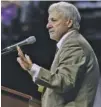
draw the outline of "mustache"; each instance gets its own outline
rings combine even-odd
[[[51,33],[55,31],[54,30],[50,30],[47,32]]]

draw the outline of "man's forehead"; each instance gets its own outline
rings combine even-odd
[[[49,12],[49,14],[48,19],[53,18],[57,18],[62,16],[62,13],[57,11],[51,11],[53,12]]]

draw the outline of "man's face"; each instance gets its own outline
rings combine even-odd
[[[54,40],[59,41],[60,39],[64,34],[68,32],[68,22],[67,24],[68,20],[66,19],[65,19],[63,15],[61,15],[63,14],[56,11],[54,11],[50,13],[49,14],[47,26],[48,31],[49,29],[50,38]]]

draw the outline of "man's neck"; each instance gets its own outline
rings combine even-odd
[[[73,30],[74,30],[76,29],[72,28],[70,29],[69,29],[63,34],[62,35],[57,41],[58,43],[60,41],[63,36]]]
[[[70,30],[62,36],[62,38],[58,41],[57,46],[59,48],[60,48],[64,40],[74,31],[76,30],[71,29],[73,30]]]

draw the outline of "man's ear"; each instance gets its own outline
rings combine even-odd
[[[66,23],[69,29],[70,28],[71,28],[73,24],[73,20],[69,19]]]

